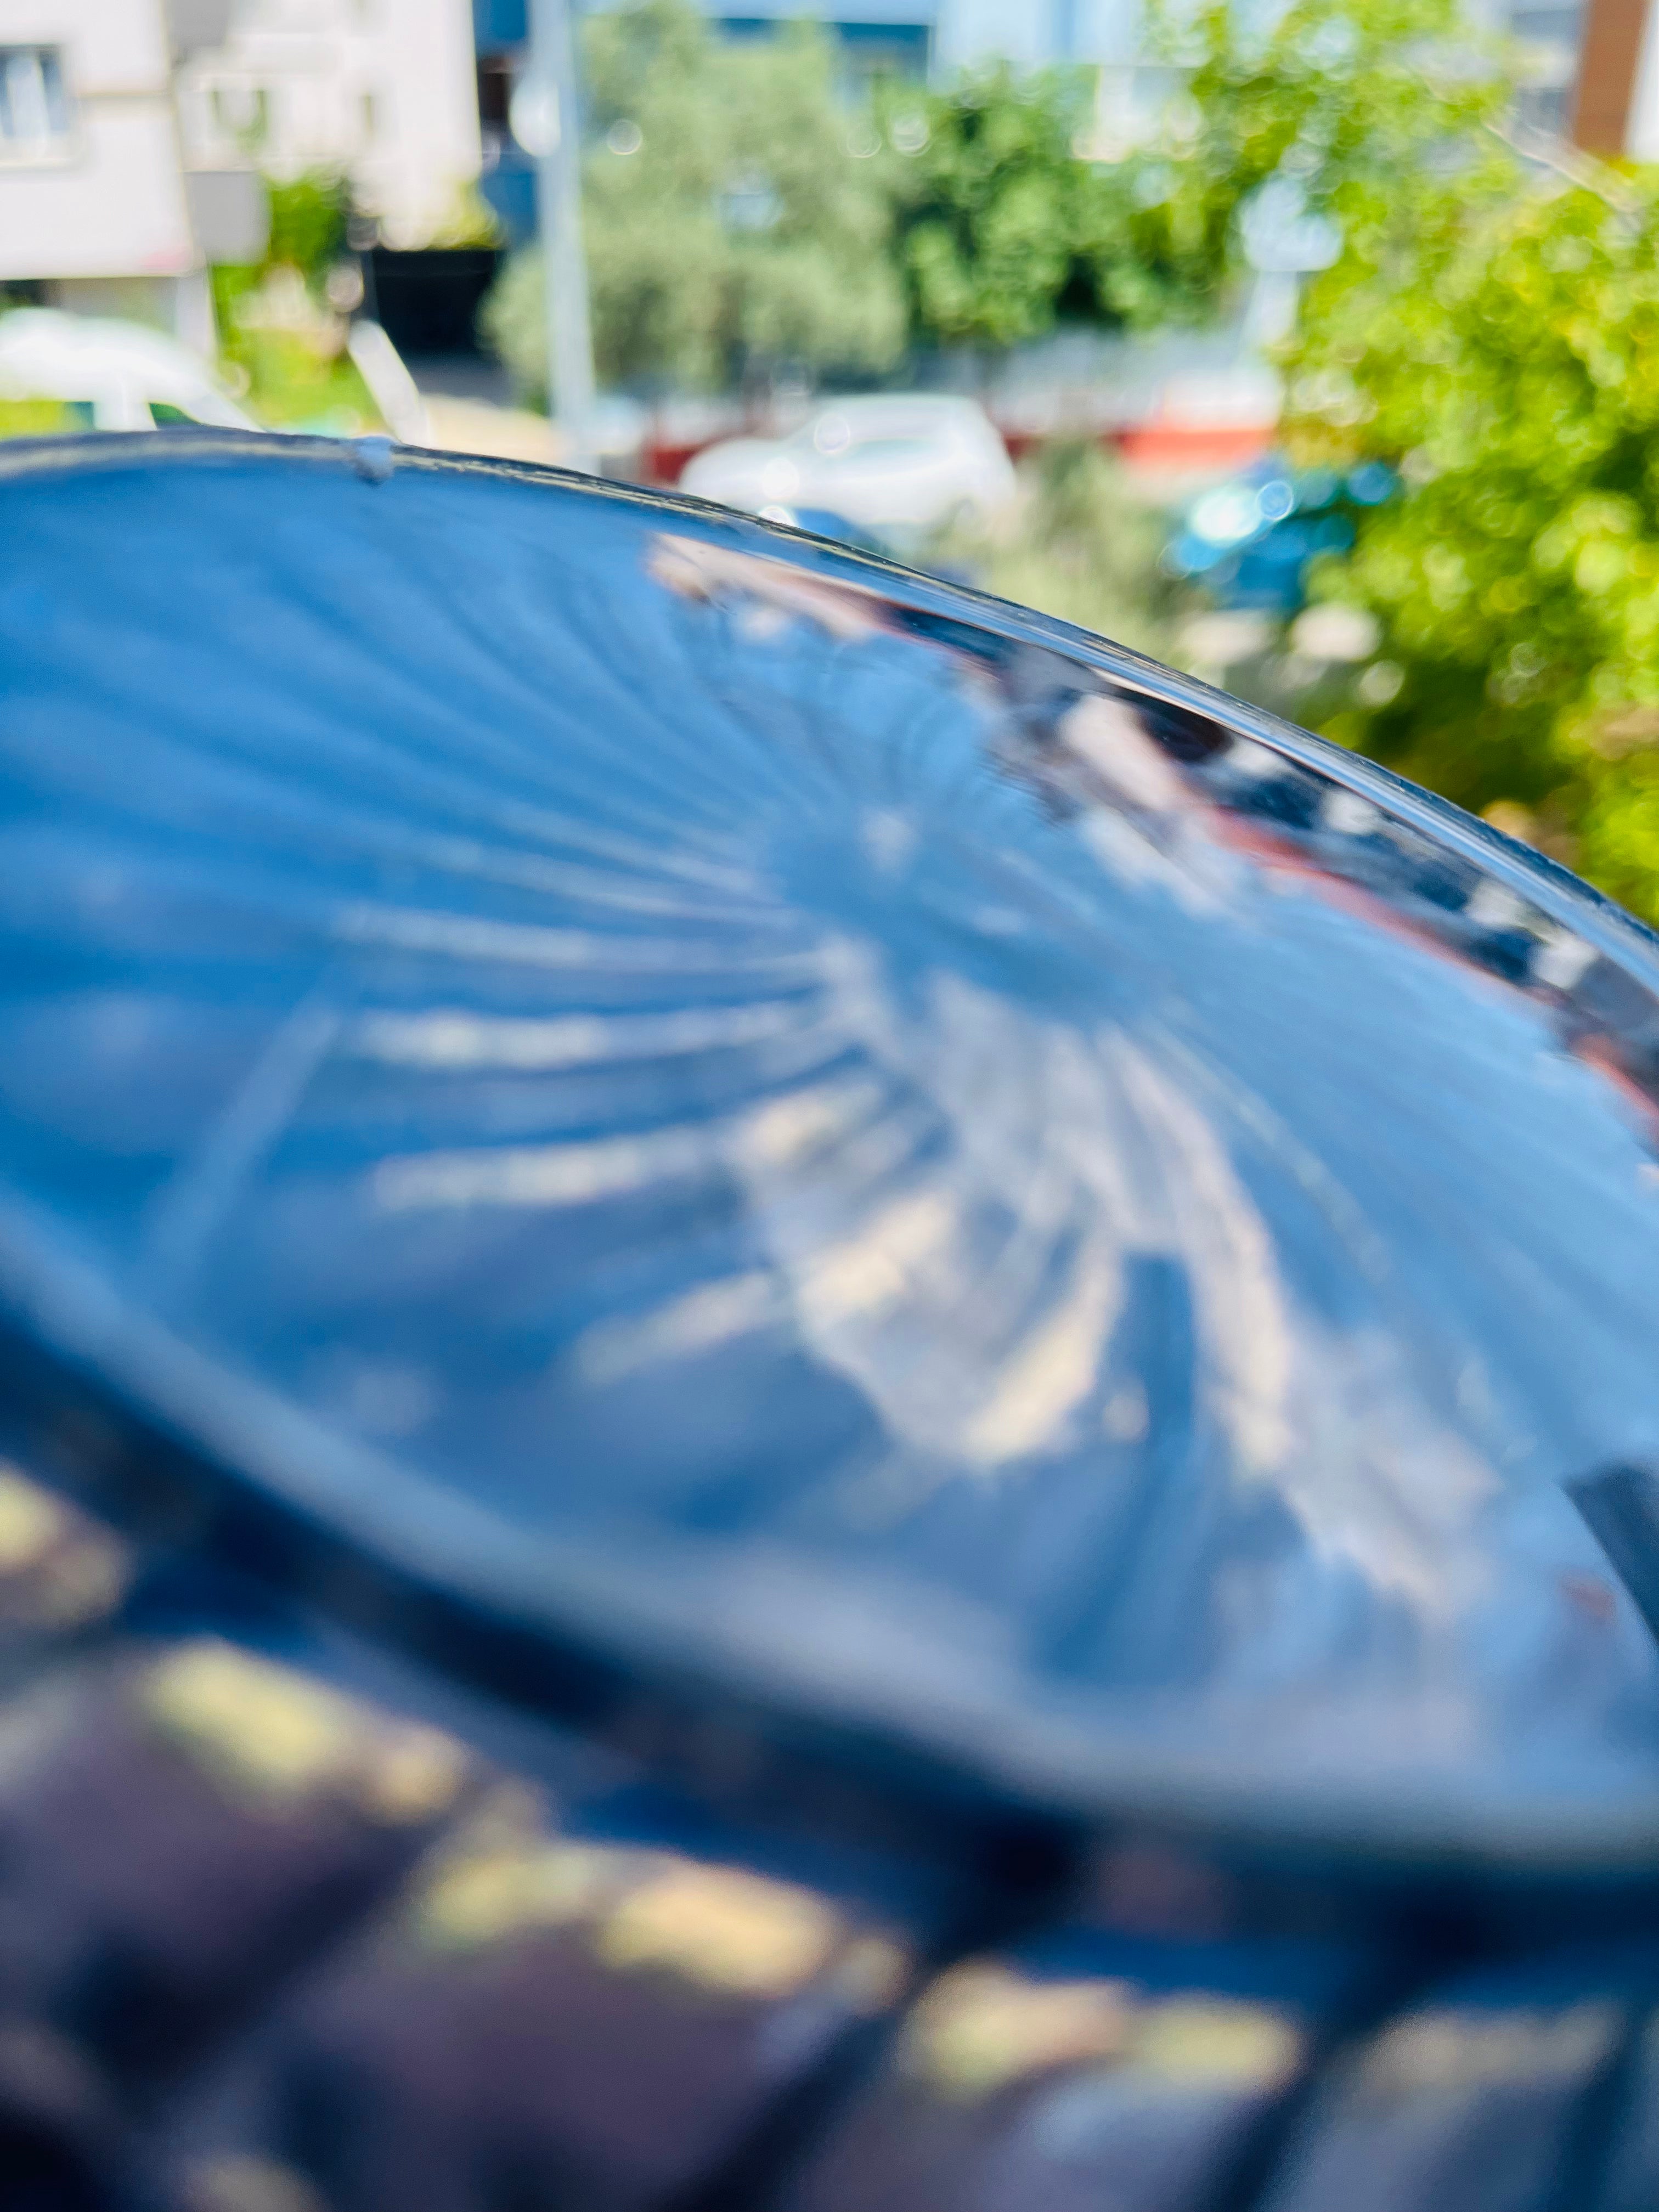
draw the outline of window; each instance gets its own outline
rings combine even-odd
[[[0,162],[28,162],[65,159],[70,150],[70,119],[59,50],[46,46],[0,46]]]

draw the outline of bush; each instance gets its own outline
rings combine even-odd
[[[982,532],[953,534],[933,550],[948,566],[964,566],[985,588],[1158,657],[1173,657],[1179,619],[1197,600],[1191,590],[1170,579],[1158,563],[1167,525],[1161,514],[1134,499],[1117,464],[1095,445],[1079,441],[1048,445],[1022,467],[1020,498],[1010,515]]]
[[[52,399],[13,399],[0,398],[0,439],[64,434],[85,426],[70,403]]]
[[[266,179],[270,227],[264,266],[297,268],[313,294],[320,295],[325,279],[346,252],[352,193],[348,179],[337,172],[317,169],[289,179]]]
[[[1310,289],[1294,360],[1291,428],[1301,450],[1322,458],[1382,459],[1401,474],[1402,495],[1361,520],[1355,550],[1317,576],[1321,592],[1370,608],[1382,623],[1382,681],[1328,723],[1331,733],[1546,845],[1652,919],[1659,914],[1659,180],[1540,177],[1497,146],[1484,161],[1349,204],[1343,258]]]

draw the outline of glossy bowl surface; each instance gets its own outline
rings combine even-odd
[[[915,1759],[978,1799],[1379,1847],[1601,1863],[1659,1843],[1659,1522],[1644,1463],[1659,1453],[1659,960],[1648,933],[1556,869],[1377,769],[1093,637],[840,549],[686,502],[428,453],[212,434],[15,447],[0,460],[0,1284],[15,1343],[42,1346],[131,1418],[184,1442],[365,1562],[647,1678],[678,1675],[869,1759]]]

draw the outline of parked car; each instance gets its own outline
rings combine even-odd
[[[21,308],[0,317],[0,394],[10,398],[58,400],[87,428],[107,430],[143,429],[178,422],[246,429],[259,427],[226,391],[206,363],[187,346],[160,331],[123,319],[80,317],[49,308]]]
[[[1328,469],[1296,470],[1280,455],[1269,455],[1223,483],[1203,490],[1188,507],[1164,555],[1164,565],[1172,574],[1201,580],[1219,605],[1290,617],[1304,605],[1308,567],[1322,552],[1344,550],[1353,543],[1352,507],[1376,507],[1393,494],[1393,472],[1377,463],[1367,463],[1343,475]]]
[[[781,520],[802,507],[827,510],[896,543],[911,540],[958,520],[985,521],[1012,500],[1015,474],[1002,441],[981,406],[955,395],[856,396],[824,404],[798,431],[783,439],[737,438],[708,447],[688,465],[680,480],[683,490]]]

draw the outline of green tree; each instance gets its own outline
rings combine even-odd
[[[1291,434],[1300,453],[1345,465],[1375,459],[1398,472],[1401,495],[1362,519],[1352,554],[1325,565],[1319,590],[1370,607],[1384,628],[1383,650],[1330,732],[1548,847],[1649,917],[1659,918],[1659,179],[1538,171],[1495,139],[1462,162],[1345,196],[1343,255],[1310,289],[1292,358]]]
[[[1000,349],[1041,335],[1064,307],[1091,315],[1097,303],[1086,252],[1091,234],[1091,170],[1073,147],[1088,118],[1090,85],[1082,72],[1052,70],[1022,76],[1004,66],[969,75],[951,88],[930,91],[896,84],[884,88],[877,114],[889,152],[885,170],[897,213],[897,248],[913,335],[925,342]]]
[[[1209,312],[1246,270],[1252,216],[1268,213],[1263,196],[1270,188],[1303,219],[1343,220],[1355,200],[1392,191],[1437,165],[1501,109],[1506,88],[1462,18],[1460,0],[1296,0],[1262,27],[1255,13],[1224,0],[1206,0],[1195,16],[1163,12],[1154,3],[1152,39],[1182,78],[1152,134],[1117,170],[1096,257],[1103,299],[1139,321]]]
[[[1567,154],[1524,155],[1507,123],[1512,94],[1497,50],[1484,51],[1449,0],[1300,0],[1261,32],[1218,0],[1184,33],[1185,93],[1129,165],[1129,252],[1103,276],[1103,292],[1153,318],[1221,295],[1242,268],[1251,214],[1270,185],[1333,225],[1334,259],[1307,284],[1290,348],[1287,440],[1301,460],[1345,468],[1380,462],[1399,483],[1396,497],[1354,512],[1354,550],[1322,564],[1317,591],[1368,608],[1382,626],[1382,649],[1323,724],[1328,732],[1543,845],[1650,919],[1659,921],[1659,172],[1618,173]]]
[[[1170,95],[1136,144],[1110,148],[1097,142],[1089,72],[986,70],[931,92],[890,84],[878,104],[913,335],[927,342],[1000,348],[1041,335],[1062,319],[1140,327],[1213,317],[1244,272],[1249,214],[1270,184],[1310,216],[1332,213],[1343,193],[1363,183],[1386,181],[1485,114],[1493,98],[1489,79],[1434,72],[1437,50],[1459,39],[1458,58],[1468,58],[1453,0],[1297,0],[1263,31],[1229,0],[1209,0],[1195,16],[1153,20],[1153,42],[1169,63]]]
[[[715,38],[688,0],[652,0],[645,8],[589,21],[584,46],[593,143],[585,167],[584,205],[597,368],[609,383],[665,378],[692,386],[717,386],[782,362],[869,370],[896,359],[903,340],[902,305],[889,251],[888,201],[859,120],[837,99],[829,40],[811,25],[792,24],[774,39],[728,42]],[[535,392],[544,386],[542,270],[534,251],[515,256],[487,311],[486,331],[522,386]]]

